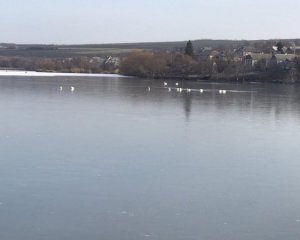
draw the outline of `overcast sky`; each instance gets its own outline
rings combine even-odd
[[[282,38],[299,38],[300,34],[298,25],[300,21],[300,0],[175,0],[6,0],[0,0],[0,6],[1,12],[0,17],[1,27],[0,42],[31,43],[55,43],[59,44],[88,43],[109,43],[132,42],[167,41],[210,38],[208,39],[259,39]]]

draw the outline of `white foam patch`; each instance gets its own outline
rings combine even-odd
[[[227,92],[236,93],[256,93],[256,91],[248,91],[234,90],[227,90]]]
[[[0,70],[0,76],[28,76],[47,77],[52,77],[63,76],[63,77],[67,76],[72,77],[72,76],[81,77],[111,77],[111,78],[115,77],[119,78],[123,77],[127,77],[122,75],[116,74],[98,74],[80,73],[60,73],[44,72],[26,71],[12,71]]]
[[[261,82],[248,82],[251,84],[264,84]]]

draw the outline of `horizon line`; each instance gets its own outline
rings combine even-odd
[[[200,41],[276,41],[281,40],[285,41],[290,40],[300,40],[300,36],[299,38],[282,38],[256,39],[225,39],[227,38],[221,39],[223,38],[217,39],[209,38],[197,39],[177,40],[157,41],[147,41],[127,42],[115,42],[95,43],[26,43],[6,42],[1,42],[0,44],[6,44],[25,45],[63,45],[61,46],[67,45],[65,46],[72,45],[109,45],[136,44],[158,43],[169,43],[182,42],[193,41],[191,42]]]

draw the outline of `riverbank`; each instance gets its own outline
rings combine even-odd
[[[183,80],[191,81],[195,81],[204,80],[214,82],[254,82],[252,81],[259,82],[264,82],[287,83],[295,83],[300,82],[299,75],[294,71],[288,71],[265,72],[252,72],[241,74],[232,74],[218,73],[209,75],[201,74],[197,75],[179,74],[173,74],[157,75],[153,76],[154,79]]]
[[[296,83],[300,80],[297,75],[289,72],[284,73],[282,72],[274,74],[266,73],[252,72],[250,73],[246,73],[242,75],[232,74],[223,74],[201,75],[156,75],[151,78],[155,79],[178,80],[195,81],[204,80],[214,82],[264,82],[287,83]],[[72,73],[50,72],[22,71],[17,70],[0,70],[0,76],[9,76],[32,77],[103,77],[126,78],[131,76],[122,75],[118,74],[108,74],[104,73],[100,74],[88,73]],[[143,77],[136,77],[139,78],[145,78]]]

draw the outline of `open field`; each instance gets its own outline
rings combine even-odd
[[[7,56],[14,57],[12,56],[25,57],[41,57],[60,58],[60,57],[64,58],[71,57],[86,56],[93,57],[95,56],[100,57],[104,57],[108,55],[115,56],[120,56],[125,55],[133,51],[139,50],[137,49],[129,49],[107,48],[90,48],[74,47],[70,48],[66,47],[60,48],[60,47],[54,50],[40,49],[27,49],[23,48],[13,49],[0,49],[0,56]]]
[[[161,50],[182,49],[185,47],[186,41],[176,41],[174,42],[157,42],[135,43],[122,43],[100,44],[65,45],[52,45],[30,44],[9,44],[16,46],[16,49],[9,49],[5,47],[1,48],[1,46],[10,45],[6,44],[0,43],[0,56],[36,57],[63,58],[82,56],[94,57],[95,56],[99,57],[112,56],[123,56],[133,51],[144,50]],[[295,43],[298,47],[300,44],[300,39],[284,39],[262,40],[218,40],[204,39],[202,40],[194,40],[193,43],[194,48],[198,49],[206,47],[215,48],[221,47],[222,48],[234,48],[251,45],[260,45],[268,42],[274,44],[279,40],[285,43]]]

